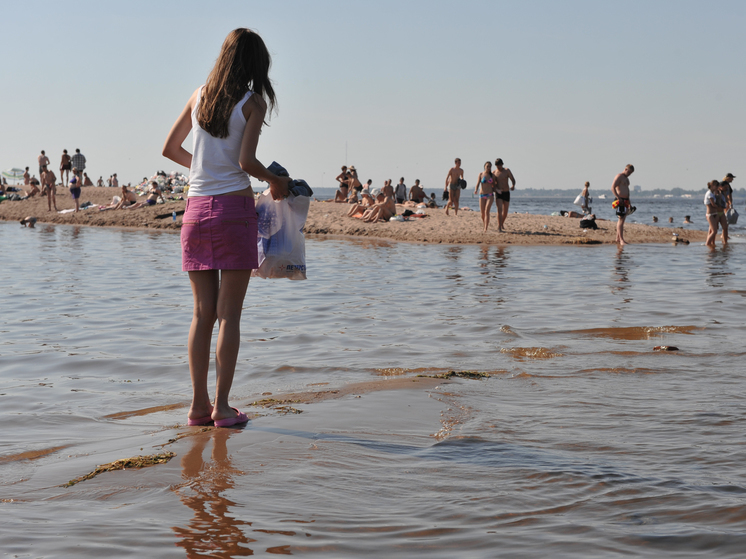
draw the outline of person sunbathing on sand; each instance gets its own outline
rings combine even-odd
[[[346,184],[340,182],[340,187],[336,192],[335,197],[333,201],[336,203],[347,203],[347,199],[349,190]]]
[[[396,207],[394,197],[386,197],[382,192],[377,194],[376,203],[363,214],[363,221],[371,223],[382,221],[387,221],[396,214]]]
[[[150,183],[150,188],[148,192],[147,199],[143,201],[136,203],[124,208],[130,210],[134,209],[138,209],[145,206],[152,206],[156,204],[159,197],[165,204],[165,200],[159,187],[157,182],[154,181]]]
[[[355,204],[351,207],[347,214],[350,217],[359,217],[361,218],[367,209],[374,204],[374,200],[368,192],[363,191],[361,203]]]
[[[122,185],[121,190],[123,195],[120,197],[115,196],[113,200],[111,205],[104,207],[98,209],[101,211],[122,209],[130,205],[137,203],[137,198],[134,192],[129,190],[126,185]]]
[[[38,180],[37,182],[35,178],[29,181],[29,186],[32,188],[28,191],[26,191],[26,194],[27,198],[31,198],[41,193],[38,187]]]

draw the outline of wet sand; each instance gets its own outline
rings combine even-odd
[[[446,216],[444,209],[426,209],[426,218],[412,218],[404,222],[365,223],[358,219],[346,217],[349,205],[324,202],[311,202],[305,234],[338,237],[366,237],[408,242],[443,244],[535,245],[588,244],[615,243],[616,221],[597,220],[598,231],[580,229],[578,218],[510,213],[506,221],[506,233],[497,233],[495,214],[493,209],[489,232],[484,233],[479,212],[462,210],[457,215]],[[61,214],[48,211],[46,197],[15,202],[7,201],[0,203],[0,220],[17,221],[27,216],[35,216],[40,223],[74,224],[93,226],[178,230],[181,225],[181,215],[186,204],[183,199],[134,210],[102,211],[89,209],[74,213]],[[672,229],[627,222],[624,238],[631,243],[667,243],[672,241],[673,233],[691,242],[704,242],[706,232],[679,228]],[[84,187],[81,196],[81,203],[89,201],[97,206],[110,204],[113,196],[120,194],[119,189],[102,187]],[[66,188],[57,186],[57,206],[60,210],[73,208],[74,204]],[[179,213],[175,222],[171,217],[174,211]],[[406,209],[397,205],[398,214]]]

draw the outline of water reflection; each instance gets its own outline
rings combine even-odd
[[[457,245],[455,246],[451,246],[446,250],[445,254],[445,258],[454,262],[459,262],[460,258],[463,251],[463,247]]]
[[[247,545],[255,540],[246,536],[242,528],[251,524],[232,515],[230,510],[241,506],[223,495],[234,487],[234,477],[244,473],[234,467],[227,449],[227,440],[236,431],[229,429],[213,429],[209,435],[203,434],[195,436],[191,447],[181,460],[182,474],[185,484],[180,490],[180,500],[194,511],[194,516],[188,527],[171,527],[180,540],[177,545],[184,548],[189,558],[206,556],[222,558],[249,556],[255,554]],[[203,454],[209,440],[212,441],[211,461],[204,461]]]
[[[615,258],[612,279],[610,286],[612,294],[622,296],[621,302],[624,307],[632,303],[632,299],[627,292],[628,289],[631,285],[629,274],[631,269],[635,264],[630,253],[625,253],[625,246],[619,246]],[[622,310],[621,308],[617,307],[617,310]]]
[[[729,257],[732,253],[731,245],[726,245],[721,247],[715,247],[710,249],[706,256],[706,282],[710,287],[721,288],[725,286],[727,277],[734,275],[729,269],[728,262]]]
[[[478,248],[480,248],[479,259],[480,261],[479,266],[482,270],[482,274],[488,275],[491,277],[499,277],[503,269],[507,267],[509,258],[509,253],[504,247],[500,246],[493,247],[488,245],[483,245]],[[494,255],[490,256],[491,249],[494,249]]]
[[[478,264],[479,272],[484,277],[484,281],[480,284],[490,289],[485,293],[479,293],[478,301],[481,303],[489,303],[494,304],[496,308],[501,307],[506,300],[502,297],[495,297],[495,290],[500,293],[505,288],[504,281],[510,253],[504,247],[500,246],[493,247],[488,245],[479,246]]]

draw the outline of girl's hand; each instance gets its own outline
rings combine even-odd
[[[288,197],[289,191],[289,186],[292,179],[289,177],[279,177],[275,176],[275,178],[270,180],[270,193],[274,201],[275,200],[281,200]]]

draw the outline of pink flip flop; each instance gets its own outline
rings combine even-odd
[[[239,424],[246,423],[250,420],[245,413],[241,412],[236,408],[231,408],[236,411],[237,415],[233,417],[216,420],[214,422],[215,427],[228,427]]]
[[[188,426],[200,426],[209,425],[213,421],[210,415],[203,417],[194,419],[188,418]]]
[[[212,421],[211,415],[214,409],[211,409],[210,414],[204,417],[192,419],[188,417],[188,426],[202,426],[211,424],[213,420]]]

